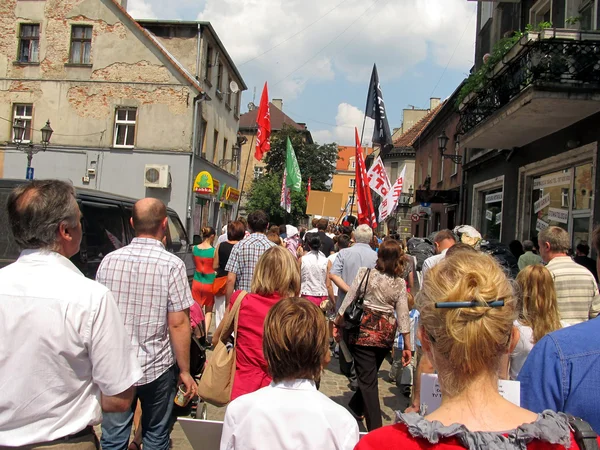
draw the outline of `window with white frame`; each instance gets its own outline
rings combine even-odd
[[[530,9],[530,25],[536,26],[543,22],[551,22],[551,14],[552,4],[551,0],[538,0]]]
[[[356,184],[356,180],[353,178],[352,177],[349,181],[349,186],[350,188],[354,188]]]
[[[354,170],[356,167],[356,162],[354,157],[351,157],[349,160],[349,169],[350,169]]]
[[[460,143],[457,141],[455,142],[454,153],[456,160],[459,154],[459,149]],[[458,171],[458,164],[455,160],[455,162],[453,162],[453,168],[451,176],[453,176],[457,175]]]
[[[264,174],[264,167],[260,166],[255,166],[253,176],[254,180],[259,180]]]
[[[91,60],[91,54],[92,32],[93,30],[92,26],[81,26],[72,26],[71,40],[70,59],[70,64],[90,64]]]
[[[117,108],[115,118],[114,147],[125,147],[129,148],[134,147],[135,142],[135,138],[137,115],[137,108],[127,107],[129,108]]]
[[[19,39],[18,62],[27,63],[39,63],[39,34],[40,24],[20,24]]]
[[[21,137],[21,142],[26,143],[31,142],[31,130],[32,124],[33,104],[15,104],[13,108],[13,125],[16,121],[25,127],[23,134]],[[13,129],[13,141],[18,140],[18,136],[15,136]]]
[[[580,26],[580,30],[593,30],[596,28],[594,18],[595,0],[580,0],[580,5],[578,10],[578,14]]]
[[[443,181],[444,175],[444,156],[441,156],[440,161],[440,165],[439,180],[437,181],[441,182]]]

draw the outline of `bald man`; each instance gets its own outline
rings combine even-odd
[[[137,384],[136,398],[128,412],[105,414],[103,419],[101,445],[104,450],[127,449],[136,402],[139,397],[142,407],[142,442],[146,449],[169,450],[170,420],[177,386],[175,361],[179,368],[179,383],[184,384],[188,399],[197,394],[197,386],[190,372],[189,356],[191,332],[189,317],[189,307],[194,303],[188,282],[184,263],[174,255],[165,250],[163,243],[168,225],[166,206],[159,199],[145,198],[135,204],[132,213],[131,224],[137,235],[129,245],[108,254],[103,260],[97,273],[97,280],[113,291],[125,325],[143,371],[143,376]]]

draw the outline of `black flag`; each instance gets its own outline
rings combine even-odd
[[[379,81],[376,65],[374,64],[370,82],[365,111],[366,115],[375,121],[374,131],[372,140],[374,144],[379,144],[381,149],[380,155],[383,157],[393,148],[392,136],[390,130],[384,103],[383,96]]]

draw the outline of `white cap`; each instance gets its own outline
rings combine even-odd
[[[291,225],[286,225],[286,234],[288,238],[298,235],[299,232],[297,228]]]

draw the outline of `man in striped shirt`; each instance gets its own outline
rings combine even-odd
[[[553,275],[560,316],[561,320],[571,325],[583,322],[596,317],[600,311],[600,297],[594,277],[589,270],[574,262],[567,254],[570,244],[568,232],[559,227],[551,226],[540,232],[538,239],[541,257],[547,264],[547,268]]]

